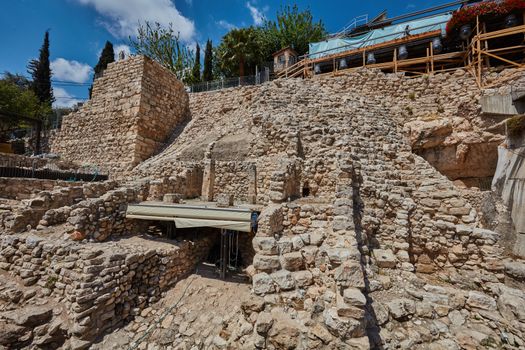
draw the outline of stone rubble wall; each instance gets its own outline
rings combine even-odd
[[[121,176],[157,151],[176,126],[185,121],[188,116],[188,97],[183,85],[172,74],[150,59],[142,56],[137,56],[109,64],[103,75],[94,82],[92,98],[82,106],[80,110],[65,117],[60,131],[52,142],[52,152],[60,155],[62,159],[96,166],[113,177]]]
[[[255,164],[250,162],[233,162],[235,161],[223,162],[217,161],[215,164],[215,177],[213,195],[214,193],[214,201],[222,194],[233,195],[235,202],[248,202],[248,196],[251,187],[253,189],[256,185],[250,178],[250,168],[255,166]]]
[[[175,193],[180,194],[182,198],[195,198],[201,196],[203,177],[203,168],[199,165],[189,165],[185,168],[179,169],[169,177],[161,178],[157,180],[151,180],[149,184],[149,191],[147,200],[154,201],[162,201],[164,194],[171,193]]]
[[[22,200],[17,206],[9,206],[7,210],[0,212],[0,233],[5,234],[20,232],[33,228],[41,228],[45,226],[62,222],[54,218],[61,217],[66,219],[69,214],[72,206],[87,198],[92,198],[100,196],[116,186],[115,181],[107,181],[105,182],[78,184],[67,187],[56,187],[50,191],[42,191],[35,194],[30,199]],[[22,179],[18,179],[23,183],[26,181]]]
[[[145,186],[130,187],[118,188],[110,191],[97,198],[89,198],[82,201],[75,205],[71,206],[68,214],[60,217],[57,221],[56,216],[53,221],[54,224],[65,222],[71,226],[67,231],[77,233],[79,237],[74,238],[78,240],[85,239],[94,240],[100,242],[104,241],[111,237],[123,236],[137,233],[144,229],[145,222],[141,221],[126,219],[125,215],[128,203],[132,203],[139,202],[145,199]],[[42,221],[47,221],[45,216],[51,216],[47,212]],[[59,214],[55,212],[52,214]]]
[[[0,269],[21,279],[26,286],[36,285],[47,290],[49,295],[66,306],[65,322],[69,324],[68,331],[72,349],[86,349],[96,337],[123,325],[131,317],[138,316],[148,305],[159,300],[163,293],[193,270],[198,262],[206,255],[211,247],[212,240],[210,235],[202,234],[189,241],[185,240],[157,245],[144,239],[132,239],[128,241],[81,245],[75,242],[48,240],[34,236],[4,236],[0,238]]]
[[[44,169],[44,168],[56,170],[70,170],[72,169],[79,170],[79,167],[74,163],[61,160],[57,159],[48,158],[32,157],[21,155],[5,153],[0,152],[0,166],[31,168],[40,169]]]
[[[500,119],[490,116],[481,115],[480,95],[510,94],[511,86],[515,89],[525,85],[525,79],[519,69],[508,69],[498,73],[490,73],[485,79],[487,88],[480,90],[474,77],[469,73],[461,69],[452,72],[407,79],[403,74],[385,74],[377,70],[365,70],[349,73],[340,73],[345,78],[340,81],[340,88],[364,96],[384,97],[383,104],[397,114],[398,122],[404,126],[404,132],[409,138],[413,151],[420,155],[441,172],[452,179],[462,179],[466,184],[478,186],[483,179],[492,177],[495,171],[498,157],[497,146],[503,142],[505,131]]]
[[[4,198],[20,200],[24,199],[28,199],[42,191],[50,191],[57,187],[71,187],[82,186],[83,182],[75,182],[59,180],[38,179],[32,178],[8,178],[2,177],[0,180],[0,197]]]
[[[43,158],[29,157],[21,155],[0,152],[0,166],[13,166],[30,168],[34,166],[37,168],[42,168],[46,166],[49,162],[49,160]]]

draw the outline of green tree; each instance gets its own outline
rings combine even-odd
[[[3,73],[3,77],[1,81],[8,82],[15,84],[18,88],[23,90],[27,90],[31,89],[32,85],[32,82],[26,77],[20,74],[15,73],[11,73],[6,71]]]
[[[28,66],[28,71],[32,77],[32,88],[41,103],[46,103],[50,108],[54,99],[51,84],[51,73],[49,55],[50,57],[49,44],[49,31],[46,30],[43,44],[40,50],[39,57],[38,59],[31,60]]]
[[[25,88],[18,86],[16,82],[10,81],[12,76],[0,80],[0,138],[7,140],[7,134],[12,130],[18,128],[27,127],[31,125],[26,122],[16,117],[25,117],[42,120],[45,117],[51,114],[51,108],[47,102],[41,103],[32,89]]]
[[[276,21],[269,20],[265,21],[264,25],[258,30],[259,39],[262,47],[263,55],[265,60],[271,59],[273,53],[285,47],[291,46],[299,55],[303,55],[307,53],[309,49],[309,43],[321,41],[327,34],[324,25],[322,21],[314,22],[310,8],[300,12],[297,5],[287,5],[278,12]]]
[[[213,52],[212,41],[208,39],[206,45],[204,57],[203,79],[203,81],[212,81],[213,79]]]
[[[105,45],[102,51],[97,64],[94,68],[95,77],[96,76],[100,74],[107,68],[108,64],[114,62],[115,60],[115,55],[113,45],[110,41],[106,41]]]
[[[247,71],[253,71],[255,67],[261,60],[260,46],[258,42],[257,30],[252,27],[246,28],[234,29],[229,32],[223,37],[221,42],[216,51],[220,69],[223,75],[228,76],[245,76]]]
[[[193,67],[192,76],[192,81],[193,83],[197,83],[201,81],[200,67],[200,47],[198,43],[196,45],[195,58],[195,62]]]
[[[107,67],[109,63],[115,62],[115,56],[113,44],[107,40],[99,58],[98,62],[94,68],[94,75],[93,80],[100,76]],[[93,85],[89,89],[89,98],[91,98]]]
[[[130,44],[137,54],[147,56],[155,60],[175,74],[181,81],[187,81],[191,79],[191,72],[194,60],[192,51],[190,50],[180,42],[178,35],[176,35],[171,24],[167,27],[160,26],[160,23],[151,23],[147,21],[143,24],[139,24],[137,39],[129,38]]]

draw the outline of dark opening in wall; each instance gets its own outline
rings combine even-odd
[[[463,187],[477,187],[483,190],[490,190],[490,184],[496,170],[498,159],[498,147],[501,141],[493,141],[468,144],[440,145],[434,147],[424,148],[413,148],[413,152],[423,158],[437,170],[459,186]]]
[[[303,185],[302,193],[302,197],[306,197],[310,196],[310,190],[308,181],[306,181]]]

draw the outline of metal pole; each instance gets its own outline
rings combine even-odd
[[[221,232],[221,261],[220,279],[225,279],[226,273],[226,268],[227,264],[226,257],[227,251],[228,249],[227,234],[226,230],[222,229]]]

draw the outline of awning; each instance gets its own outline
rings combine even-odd
[[[206,227],[211,227],[246,232],[251,232],[252,228],[252,211],[248,209],[240,209],[220,208],[200,206],[180,205],[171,205],[151,203],[145,204],[138,204],[128,205],[126,213],[126,217],[131,219],[163,221],[174,221],[177,228]]]

